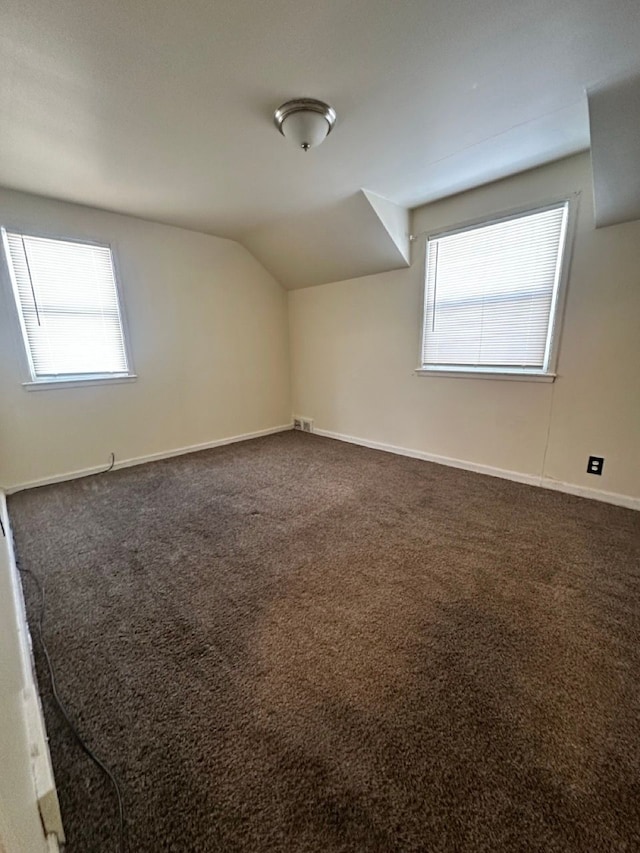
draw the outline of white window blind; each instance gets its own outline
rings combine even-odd
[[[116,283],[111,252],[109,246],[42,238],[3,230],[3,239],[33,379],[45,381],[57,378],[83,378],[128,375],[128,366]]]
[[[472,371],[545,372],[549,369],[550,347],[567,223],[568,201],[547,208],[429,239],[427,245],[424,327],[422,362],[424,368]]]

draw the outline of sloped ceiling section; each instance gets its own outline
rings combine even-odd
[[[589,89],[587,93],[589,108],[596,228],[603,227],[629,221],[640,219],[640,73]]]
[[[376,213],[407,264],[410,262],[410,214],[408,209],[367,190],[362,191]]]
[[[389,204],[412,208],[587,149],[590,139],[585,89],[638,68],[640,25],[637,0],[350,0],[190,0],[186,3],[158,0],[3,0],[0,33],[0,185],[243,241],[290,288],[399,267],[405,254],[402,213]],[[338,112],[337,128],[323,145],[308,154],[296,150],[273,126],[273,110],[282,102],[302,95],[328,101]],[[593,93],[594,131],[612,144],[605,94]],[[598,173],[611,194],[616,155]],[[627,170],[614,195],[637,194]],[[616,121],[632,121],[632,109],[614,110]],[[601,200],[601,223],[611,221]]]
[[[410,208],[578,152],[588,144],[585,87],[637,68],[640,31],[638,0],[460,0],[268,0],[190,0],[186,3],[156,0],[3,0],[0,33],[0,185],[237,239],[254,230],[318,214],[365,188]],[[338,126],[324,144],[306,156],[283,139],[273,126],[273,110],[284,101],[301,95],[327,100],[338,112]]]
[[[387,271],[409,266],[409,210],[376,195],[362,190],[353,195],[301,217],[286,218],[247,233],[241,241],[286,289],[297,289]]]

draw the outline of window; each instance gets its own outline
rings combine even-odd
[[[111,250],[108,246],[44,238],[2,230],[2,236],[33,383],[45,383],[54,381],[114,378],[130,376]]]
[[[565,201],[543,208],[431,237],[427,242],[424,324],[422,352],[422,371],[510,374],[517,375],[551,375],[554,326],[559,302],[558,294],[566,236],[569,203]]]

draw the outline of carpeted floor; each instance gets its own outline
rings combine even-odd
[[[122,780],[131,852],[318,853],[445,851],[640,851],[640,513],[293,432],[14,495],[9,507],[20,559],[46,581],[48,601],[45,629],[62,693],[86,738]],[[74,742],[49,698],[39,649],[37,659],[70,853],[115,851],[116,805],[113,792]],[[39,603],[32,582],[24,581],[32,624]]]

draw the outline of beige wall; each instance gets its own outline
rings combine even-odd
[[[580,155],[419,209],[414,214],[413,229],[417,232],[435,230],[485,215],[549,200],[575,191],[582,190],[556,380],[553,384],[500,380],[416,376],[413,371],[418,366],[422,301],[424,240],[418,245],[411,268],[289,293],[293,408],[296,414],[313,418],[316,428],[473,463],[640,498],[640,222],[594,231],[589,155]],[[588,454],[606,457],[603,477],[585,474]]]
[[[36,480],[108,463],[112,450],[118,459],[133,458],[278,426],[290,422],[286,292],[243,247],[235,242],[105,212],[3,190],[0,194],[0,224],[63,236],[109,241],[116,252],[134,367],[140,379],[133,383],[28,391],[20,383],[27,377],[23,348],[3,262],[0,292],[0,487],[8,488]]]
[[[467,462],[633,496],[640,496],[640,222],[594,231],[589,158],[582,155],[424,207],[414,214],[413,231],[429,230],[582,190],[556,383],[542,383],[416,376],[422,304],[423,245],[418,246],[411,268],[289,293],[293,411],[314,418],[317,428]],[[0,191],[0,223],[44,232],[110,241],[117,253],[134,365],[140,379],[130,384],[30,391],[22,388],[26,367],[15,312],[5,279],[0,290],[0,486],[9,487],[108,463],[111,450],[118,459],[134,458],[278,426],[290,420],[286,293],[238,243],[121,216],[8,191]],[[606,456],[604,477],[598,479],[584,472],[589,453]]]

